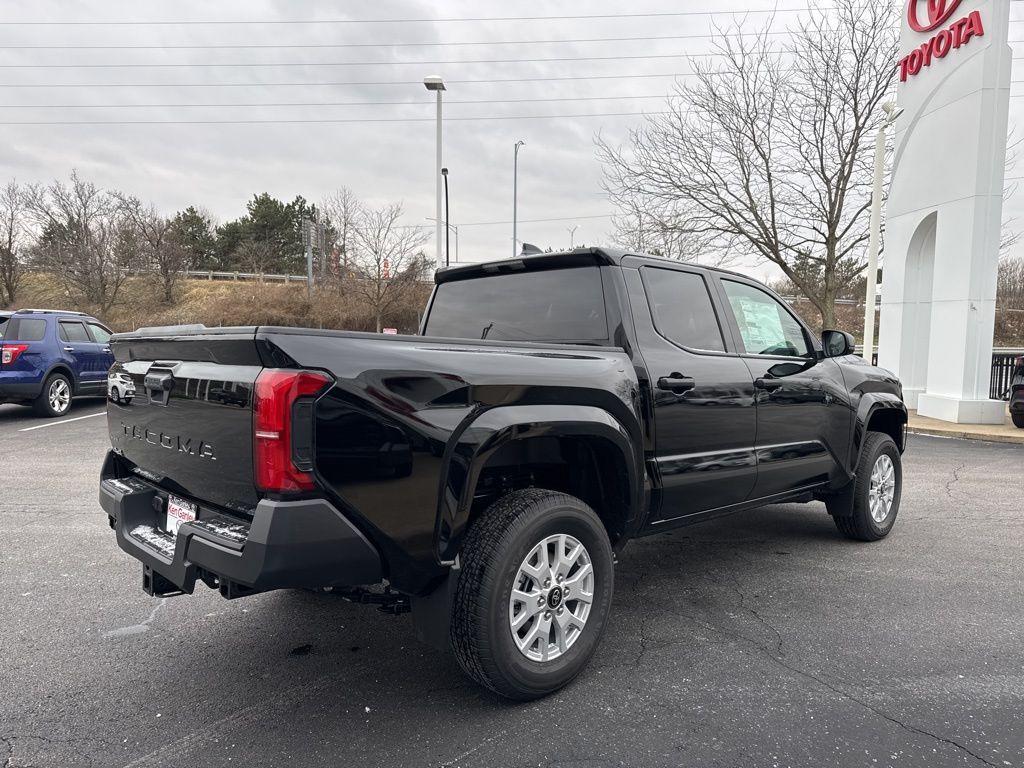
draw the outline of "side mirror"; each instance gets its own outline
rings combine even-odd
[[[822,334],[822,340],[825,357],[838,357],[853,354],[855,350],[855,342],[852,334],[837,330],[825,330]]]

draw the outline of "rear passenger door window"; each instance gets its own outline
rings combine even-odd
[[[91,343],[92,341],[83,324],[79,322],[75,322],[61,321],[59,325],[60,327],[60,337],[62,341],[73,343],[78,342]]]
[[[663,337],[684,348],[701,351],[725,352],[725,347],[722,333],[704,277],[698,274],[670,269],[654,268],[644,268],[643,273],[644,283],[656,329]]]

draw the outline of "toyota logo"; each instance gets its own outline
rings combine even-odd
[[[922,0],[909,0],[908,11],[908,22],[911,28],[917,32],[924,33],[934,30],[950,18],[960,4],[961,0],[923,0],[927,9],[927,19],[923,23],[917,14]]]

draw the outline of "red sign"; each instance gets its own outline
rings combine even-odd
[[[904,82],[910,77],[915,76],[925,67],[930,67],[934,60],[945,58],[953,50],[958,49],[967,44],[975,36],[981,37],[985,32],[980,11],[973,11],[968,15],[954,22],[907,55],[899,62],[900,80]],[[908,8],[908,22],[913,29],[923,32],[930,31],[947,20],[959,4],[961,0],[927,0],[929,24],[923,25],[919,24],[917,9],[920,0],[910,0]]]
[[[909,0],[908,13],[908,21],[911,28],[918,32],[925,33],[937,28],[950,18],[960,4],[961,0],[926,0],[927,16],[927,23],[923,23],[919,20],[918,11],[921,0]]]

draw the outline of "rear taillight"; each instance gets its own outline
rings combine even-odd
[[[307,371],[264,369],[256,379],[254,397],[254,442],[255,484],[260,490],[270,492],[292,492],[313,490],[314,480],[310,472],[296,466],[293,457],[293,434],[298,431],[311,435],[312,423],[312,408],[295,407],[297,402],[301,407],[303,398],[310,398],[323,390],[332,380],[323,374]],[[296,414],[311,423],[299,425],[292,424]]]
[[[28,344],[5,344],[0,349],[0,363],[5,365],[14,363],[23,352],[28,349]]]
[[[1020,356],[1015,359],[1015,366],[1020,367],[1024,367],[1024,356]]]

